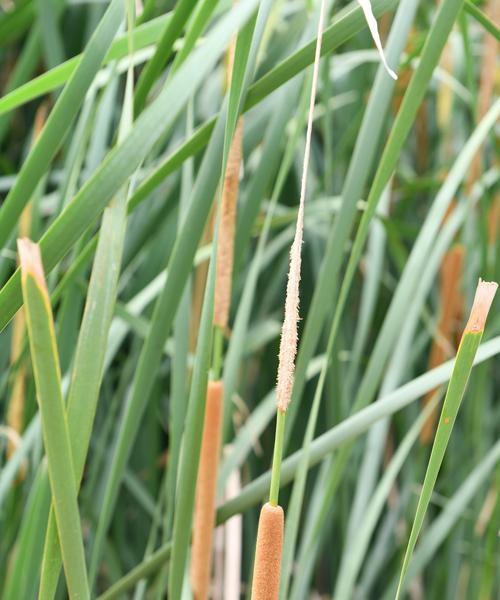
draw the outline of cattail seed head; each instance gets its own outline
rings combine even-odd
[[[252,585],[252,600],[277,600],[279,594],[284,524],[284,513],[280,505],[274,506],[267,503],[262,506],[259,520],[254,567]]]
[[[303,204],[299,208],[295,238],[290,251],[290,263],[286,293],[284,321],[282,327],[279,355],[276,396],[278,409],[283,412],[287,410],[292,394],[294,375],[295,359],[297,350],[299,311],[299,288],[301,272],[301,253],[303,222]]]
[[[212,545],[215,522],[215,510],[217,475],[219,460],[219,451],[221,435],[223,390],[223,381],[210,381],[207,390],[204,424],[196,492],[196,498],[193,533],[191,572],[191,583],[195,600],[207,600],[209,592],[212,557]]]

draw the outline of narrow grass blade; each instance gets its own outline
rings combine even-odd
[[[176,350],[172,360],[172,370],[170,394],[169,419],[169,455],[167,464],[166,483],[166,513],[164,520],[162,540],[164,544],[171,538],[172,534],[179,461],[181,446],[186,414],[186,398],[189,388],[189,370],[188,366],[191,295],[192,284],[188,281],[179,305],[173,325],[173,339]],[[192,193],[194,164],[191,158],[183,166],[182,173],[181,194],[179,210],[179,228],[183,222]],[[158,582],[156,599],[167,593],[168,570],[165,569]],[[187,132],[192,131],[193,110],[192,103],[190,103],[186,114]]]
[[[474,18],[477,22],[483,26],[485,30],[489,33],[498,41],[500,41],[500,29],[483,11],[470,0],[464,0],[464,11]]]
[[[176,55],[172,65],[173,73],[180,66],[189,55],[208,23],[213,12],[217,8],[218,2],[211,0],[201,0],[197,5],[190,20],[188,21],[187,28],[183,41],[183,45]]]
[[[465,329],[456,357],[454,366],[441,413],[417,509],[403,563],[396,598],[400,597],[412,555],[438,475],[453,427],[466,387],[472,367],[474,359],[480,343],[489,309],[498,286],[494,283],[479,282],[469,321]]]
[[[463,517],[467,507],[477,494],[481,486],[486,482],[489,475],[500,459],[500,440],[492,447],[470,473],[446,504],[439,515],[430,525],[422,536],[408,569],[406,579],[408,583],[415,577],[419,575],[422,571],[432,560],[436,556],[436,552],[456,525],[458,520]],[[388,591],[388,597],[393,598],[396,592],[398,581],[394,580]]]
[[[42,421],[42,428],[48,463],[48,469],[55,509],[55,513],[68,589],[73,598],[89,599],[89,593],[80,519],[78,509],[71,444],[61,389],[59,365],[51,309],[38,246],[27,240],[19,240],[19,248],[23,293],[32,360]]]
[[[67,404],[67,415],[70,435],[73,443],[73,457],[75,472],[75,486],[79,489],[89,446],[103,372],[108,335],[116,301],[118,281],[125,237],[127,190],[123,188],[105,210],[100,230],[95,258],[90,279],[87,298],[76,349],[75,358]],[[39,599],[53,599],[56,591],[60,568],[60,554],[55,521],[54,507],[52,507],[48,524],[40,584]],[[132,69],[129,69],[125,94],[125,98],[119,134],[119,140],[131,129],[133,78]]]
[[[417,420],[412,426],[402,441],[390,462],[386,467],[383,475],[354,533],[354,537],[349,543],[343,556],[335,588],[335,597],[342,598],[349,598],[353,596],[355,583],[375,527],[399,472],[402,468],[427,418],[437,404],[438,397],[434,396]]]

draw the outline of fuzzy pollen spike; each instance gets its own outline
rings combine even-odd
[[[488,314],[499,284],[492,282],[485,282],[480,279],[477,287],[471,312],[464,333],[477,333],[483,331]]]
[[[318,32],[313,69],[313,74],[309,106],[305,147],[303,162],[300,197],[294,240],[290,252],[290,260],[285,305],[285,312],[281,335],[279,355],[276,396],[278,410],[285,413],[291,400],[293,386],[296,354],[297,350],[299,311],[299,287],[301,272],[301,248],[303,239],[304,217],[304,208],[307,185],[307,177],[311,148],[311,141],[314,109],[317,86],[326,8],[325,0],[321,1]]]
[[[217,478],[220,448],[224,389],[222,381],[209,381],[207,391],[204,424],[196,492],[196,498],[194,518],[191,569],[191,583],[195,600],[207,600],[209,596],[210,580],[212,561],[213,534],[215,525],[215,513]]]
[[[298,337],[297,328],[299,317],[299,289],[301,265],[301,254],[303,219],[303,208],[301,205],[298,217],[296,235],[290,251],[290,263],[286,293],[285,314],[282,329],[279,356],[279,363],[276,394],[277,400],[277,408],[284,413],[287,409],[292,394],[294,375],[294,368]]]

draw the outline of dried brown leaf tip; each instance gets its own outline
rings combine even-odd
[[[45,278],[39,245],[26,238],[21,238],[17,240],[17,244],[21,269],[23,276],[29,274],[33,276],[42,289],[46,289]]]
[[[476,291],[474,300],[469,319],[466,326],[464,333],[475,333],[482,332],[492,303],[498,287],[498,284],[494,282],[485,282],[480,279]]]

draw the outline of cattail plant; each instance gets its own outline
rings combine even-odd
[[[243,121],[239,118],[228,155],[221,196],[216,262],[216,276],[214,296],[214,342],[212,372],[213,379],[208,382],[203,434],[197,483],[192,550],[191,575],[191,583],[195,600],[205,600],[209,595],[210,580],[212,560],[212,546],[215,521],[215,508],[217,477],[219,461],[223,412],[224,386],[220,379],[223,338],[228,322],[231,296],[236,209],[242,152]],[[226,89],[230,82],[234,60],[235,45],[233,41],[227,54]]]
[[[299,310],[299,287],[301,272],[301,248],[303,240],[304,209],[311,141],[313,117],[318,78],[322,39],[325,16],[325,0],[321,4],[309,107],[299,204],[294,238],[291,248],[285,303],[284,317],[281,334],[276,391],[277,415],[269,501],[261,509],[258,528],[252,585],[252,600],[273,600],[278,598],[279,593],[284,524],[284,515],[282,507],[278,505],[280,472],[282,459],[286,412],[291,399],[294,379],[295,358],[297,350]]]
[[[482,338],[487,317],[498,287],[498,283],[479,280],[469,318],[463,333],[442,409],[437,430],[419,500],[403,563],[396,596],[396,600],[400,599],[411,558],[431,497],[464,393],[474,360]]]
[[[283,450],[286,412],[292,396],[298,336],[299,304],[299,286],[301,274],[301,248],[303,240],[304,212],[308,168],[310,156],[313,117],[317,86],[321,48],[325,16],[325,0],[321,1],[320,9],[307,126],[302,172],[300,197],[294,238],[291,248],[285,303],[285,311],[281,334],[276,392],[277,415],[269,501],[262,507],[259,520],[252,587],[252,600],[273,600],[279,596],[284,519],[283,509],[278,505],[280,470]],[[364,15],[385,69],[394,80],[398,76],[391,70],[386,61],[378,31],[378,27],[369,0],[358,0]]]

